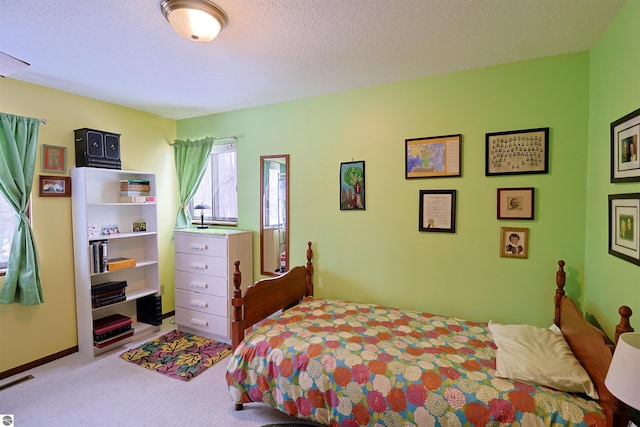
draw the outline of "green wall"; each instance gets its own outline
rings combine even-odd
[[[571,279],[568,288],[577,298],[582,296],[585,223],[589,85],[589,60],[586,52],[362,89],[268,106],[178,121],[177,138],[238,135],[240,228],[259,230],[259,155],[290,153],[290,199],[291,255],[293,264],[303,264],[306,241],[314,242],[316,296],[373,302],[473,319],[531,323],[545,326],[551,323],[557,259],[566,259]],[[550,126],[550,174],[485,177],[485,133]],[[404,179],[404,139],[463,133],[462,178]],[[418,233],[418,202],[420,189],[456,189],[458,193],[457,233]],[[365,160],[367,204],[365,212],[339,210],[339,163],[354,160]],[[496,188],[536,187],[535,221],[498,221],[496,217]],[[530,228],[529,259],[499,258],[500,226]],[[254,275],[259,273],[259,234],[254,234]]]
[[[586,301],[585,310],[601,320],[602,325],[611,337],[619,319],[615,314],[620,305],[628,305],[640,314],[640,267],[608,254],[608,194],[640,193],[640,183],[610,183],[610,123],[640,108],[640,44],[638,34],[638,22],[640,18],[640,0],[631,0],[624,7],[591,52],[590,71],[590,91],[589,154],[587,183],[588,187],[587,210],[585,287]],[[640,326],[640,321],[632,319],[637,331]]]
[[[617,307],[624,303],[638,310],[640,289],[634,279],[639,267],[607,254],[607,194],[640,192],[640,183],[609,184],[609,123],[638,108],[640,52],[636,24],[640,19],[640,0],[630,0],[592,51],[393,84],[176,122],[130,109],[8,79],[0,79],[0,112],[48,119],[49,124],[40,128],[40,144],[66,146],[73,165],[72,129],[90,127],[123,133],[123,168],[157,172],[163,196],[159,201],[161,282],[165,287],[163,312],[173,310],[173,246],[171,242],[176,197],[173,155],[167,143],[177,138],[238,135],[240,228],[254,230],[254,275],[259,277],[259,155],[289,153],[291,157],[291,255],[293,264],[303,264],[307,240],[314,242],[317,296],[367,301],[479,320],[531,323],[546,327],[551,321],[556,260],[567,260],[568,290],[612,337]],[[45,304],[38,306],[0,305],[1,373],[77,345],[75,317],[70,199],[33,197],[34,235],[38,244]],[[484,177],[484,133],[535,127],[551,127],[550,174]],[[404,180],[404,139],[463,133],[463,176],[458,178]],[[457,234],[418,233],[418,193],[420,189],[458,189]],[[353,160],[366,161],[367,211],[338,211],[339,163]],[[496,188],[536,187],[535,221],[497,221],[496,216]],[[501,226],[530,228],[530,254],[527,260],[499,258],[499,231]]]

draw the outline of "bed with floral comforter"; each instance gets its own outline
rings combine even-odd
[[[496,348],[486,324],[419,312],[405,311],[373,305],[329,300],[311,300],[263,322],[237,347],[229,362],[226,376],[232,400],[236,403],[263,402],[285,413],[331,426],[484,426],[488,425],[541,426],[593,426],[606,424],[606,418],[599,404],[585,395],[560,392],[552,389],[495,377]]]

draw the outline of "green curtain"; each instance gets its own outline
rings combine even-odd
[[[39,273],[37,252],[30,224],[26,214],[33,184],[38,141],[39,119],[29,118],[0,113],[0,192],[17,214],[17,223],[12,242],[6,273],[0,295],[0,304],[10,304],[18,302],[23,305],[35,305],[44,303]]]
[[[210,137],[194,141],[188,140],[185,141],[177,140],[173,143],[176,170],[178,182],[179,203],[175,227],[176,229],[187,228],[191,225],[191,217],[188,207],[201,181],[210,157],[215,138]]]

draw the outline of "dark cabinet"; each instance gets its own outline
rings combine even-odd
[[[95,167],[111,169],[121,169],[120,148],[120,134],[85,128],[75,130],[75,141],[76,163],[76,167]]]

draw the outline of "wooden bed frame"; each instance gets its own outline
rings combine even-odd
[[[566,280],[566,274],[564,270],[565,261],[561,260],[557,262],[559,267],[556,276],[555,312],[554,322],[561,330],[576,357],[591,377],[599,396],[599,402],[606,414],[608,427],[618,427],[627,426],[630,419],[627,412],[625,404],[613,396],[606,387],[604,382],[613,354],[615,343],[612,343],[602,331],[588,322],[572,300],[565,295],[564,288]],[[631,308],[627,306],[619,307],[620,321],[616,327],[615,338],[616,344],[620,334],[634,331],[630,324]]]
[[[232,301],[234,319],[232,323],[232,350],[234,350],[244,338],[245,330],[277,311],[292,307],[299,303],[306,296],[313,297],[313,268],[311,260],[313,253],[311,247],[312,243],[308,242],[306,267],[302,266],[294,267],[281,276],[263,279],[248,287],[243,297],[241,289],[241,277],[238,260],[235,261],[235,270],[233,279],[234,285],[234,291]]]
[[[611,394],[605,386],[604,382],[613,354],[614,345],[602,331],[589,323],[584,317],[573,301],[565,295],[566,274],[564,270],[565,261],[559,260],[556,276],[556,284],[554,324],[558,326],[577,358],[590,376],[600,397],[599,402],[607,418],[607,427],[622,427],[627,425],[629,420],[625,405]],[[234,350],[244,338],[245,330],[263,319],[280,310],[285,310],[296,305],[304,298],[313,296],[313,274],[311,242],[308,242],[306,267],[302,266],[295,267],[279,277],[263,279],[248,287],[243,296],[241,289],[241,277],[239,269],[239,261],[235,261],[233,309],[235,314],[232,326],[232,346]],[[616,327],[615,342],[621,333],[634,331],[630,324],[631,309],[626,305],[619,308],[620,322]],[[242,404],[236,404],[236,410],[242,409]]]

